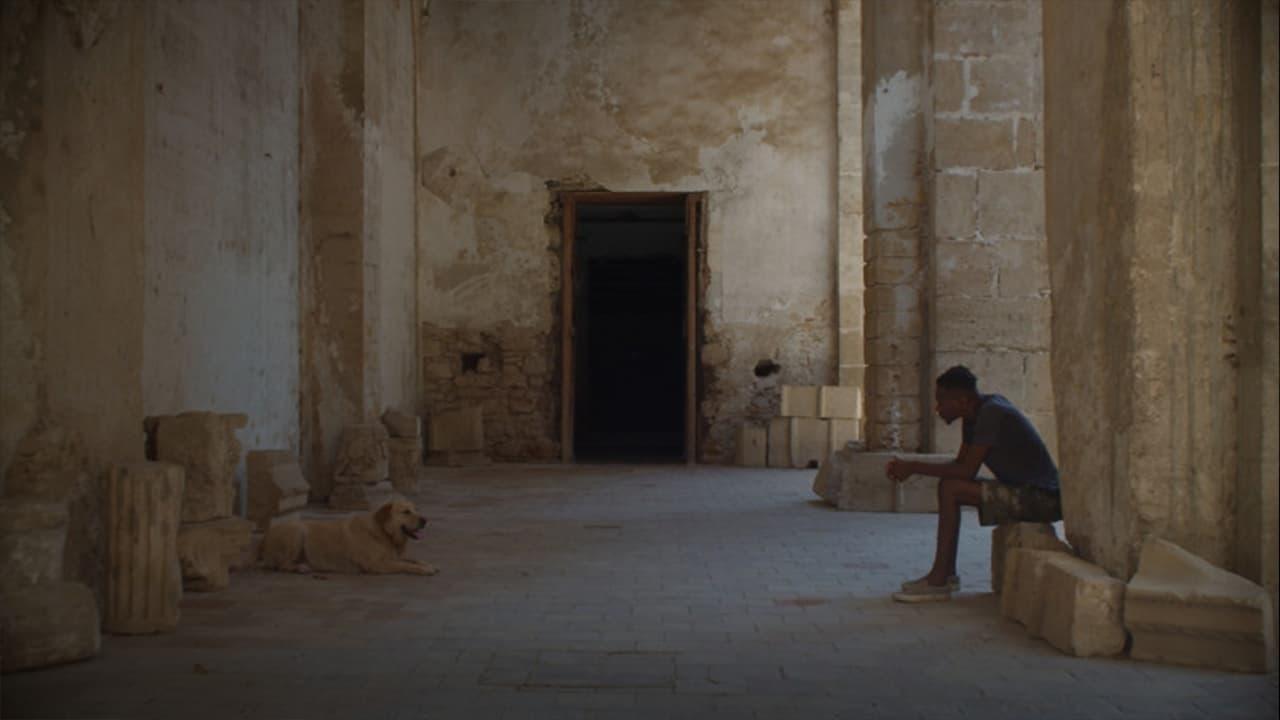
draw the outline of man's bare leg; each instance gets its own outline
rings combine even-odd
[[[938,482],[938,523],[935,558],[932,568],[924,579],[929,585],[938,586],[946,585],[950,576],[956,575],[956,565],[961,506],[979,506],[981,499],[981,485],[975,480],[943,479]]]

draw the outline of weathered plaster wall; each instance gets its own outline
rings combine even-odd
[[[13,2],[3,4],[3,100],[0,104],[0,191],[0,321],[4,321],[0,342],[0,467],[7,467],[17,442],[39,417],[47,417],[81,434],[89,461],[98,469],[106,462],[140,459],[143,455],[141,372],[142,365],[143,251],[144,45],[146,5],[127,3],[63,3]]]
[[[1155,532],[1226,568],[1234,565],[1237,416],[1237,263],[1241,237],[1256,238],[1257,226],[1249,230],[1250,206],[1259,200],[1245,179],[1258,166],[1246,150],[1257,145],[1241,116],[1242,88],[1257,87],[1257,49],[1252,59],[1240,49],[1259,22],[1255,5],[1116,0],[1083,14],[1072,3],[1045,3],[1044,16],[1047,223],[1053,296],[1052,354],[1067,536],[1083,555],[1123,578],[1133,570],[1142,536]]]
[[[626,190],[710,191],[706,262],[710,268],[702,356],[709,380],[699,409],[707,428],[702,455],[705,460],[725,459],[732,450],[733,429],[744,417],[774,410],[777,378],[758,380],[752,371],[760,359],[776,360],[787,383],[835,382],[835,49],[831,3],[819,0],[785,3],[727,1],[648,3],[602,0],[473,3],[436,0],[422,39],[420,61],[419,313],[424,333],[438,339],[457,329],[498,339],[519,335],[539,362],[553,351],[559,287],[558,225],[545,219],[552,209],[548,181]],[[558,455],[554,386],[546,379],[520,400],[530,413],[514,413],[502,389],[485,390],[464,401],[484,404],[491,452],[499,457]],[[448,347],[424,369],[424,409],[463,399],[456,393],[458,347]]]
[[[146,195],[143,410],[148,416],[196,409],[248,413],[249,426],[238,434],[247,447],[298,448],[298,93],[297,4],[288,2],[153,0],[147,20],[145,191]]]
[[[934,0],[932,24],[932,161],[929,323],[930,353],[925,385],[924,411],[930,418],[929,449],[934,452],[956,451],[960,444],[960,424],[947,425],[931,412],[931,380],[951,365],[964,364],[976,373],[983,391],[1003,394],[1015,403],[1038,428],[1052,452],[1057,444],[1049,361],[1050,292],[1044,222],[1044,186],[1042,153],[1041,0],[1018,0],[993,5],[989,0]]]

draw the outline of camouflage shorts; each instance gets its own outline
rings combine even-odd
[[[979,506],[979,520],[981,526],[990,526],[1018,522],[1052,523],[1062,520],[1060,497],[1059,493],[1032,486],[1014,486],[983,478],[981,484],[981,502]]]

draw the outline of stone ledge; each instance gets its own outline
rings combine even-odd
[[[1126,637],[1123,621],[1125,584],[1097,566],[1062,552],[1057,552],[1044,560],[1043,577],[1040,593],[1042,599],[1041,636],[1053,646],[1065,653],[1079,657],[1120,655],[1124,649]]]

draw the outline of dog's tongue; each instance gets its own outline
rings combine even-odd
[[[415,530],[405,530],[406,534],[410,537],[414,539],[419,539],[419,531]]]

